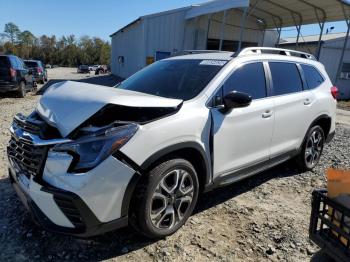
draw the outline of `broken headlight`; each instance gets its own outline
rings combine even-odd
[[[53,149],[54,151],[67,152],[73,156],[73,160],[69,170],[76,172],[80,172],[89,170],[95,167],[121,147],[134,135],[138,128],[137,124],[128,124],[122,126],[103,128],[91,133],[85,135],[72,142],[56,145]]]

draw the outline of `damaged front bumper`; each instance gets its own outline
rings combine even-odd
[[[23,203],[30,212],[35,222],[44,228],[50,231],[82,237],[89,237],[97,235],[123,227],[128,224],[127,208],[133,186],[134,176],[138,176],[135,171],[112,156],[107,159],[94,169],[89,172],[81,174],[71,174],[62,172],[62,156],[53,155],[49,153],[45,166],[42,178],[30,176],[30,179],[21,171],[16,162],[9,158],[9,173],[12,185]]]

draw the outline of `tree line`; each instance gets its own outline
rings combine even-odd
[[[13,54],[25,59],[37,59],[42,61],[46,64],[65,66],[77,66],[83,64],[99,64],[108,65],[110,61],[110,55],[111,47],[109,42],[96,37],[83,36],[78,39],[73,35],[63,36],[58,38],[54,35],[49,36],[45,35],[37,37],[27,30],[21,31],[18,26],[13,23],[7,23],[5,25],[3,33],[0,33],[0,54]]]

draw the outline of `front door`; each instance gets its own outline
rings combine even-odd
[[[238,171],[255,164],[269,160],[270,154],[270,145],[273,131],[274,121],[274,108],[273,99],[267,96],[267,83],[265,75],[264,66],[260,61],[243,65],[235,70],[232,74],[225,82],[221,91],[223,96],[231,91],[238,91],[250,94],[253,100],[249,106],[244,108],[236,108],[227,113],[223,113],[219,108],[212,108],[213,126],[213,135],[214,177],[223,177],[228,174]]]

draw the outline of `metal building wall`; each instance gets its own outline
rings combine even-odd
[[[327,71],[334,84],[336,80],[338,66],[340,62],[341,54],[344,43],[344,38],[332,41],[327,41],[323,46],[321,50],[320,61],[324,64]],[[339,88],[340,94],[340,98],[345,99],[350,99],[350,80],[343,79],[339,79],[337,83],[337,87]],[[350,63],[350,44],[349,42],[344,56],[344,63]]]
[[[150,16],[145,18],[146,32],[146,49],[144,56],[150,56],[155,57],[156,52],[170,52],[172,53],[183,49],[183,42],[185,30],[185,22],[186,8],[181,10],[177,10],[163,14]]]
[[[113,74],[125,78],[136,72],[146,66],[146,57],[156,57],[156,52],[167,52],[172,53],[183,50],[206,50],[207,37],[220,39],[220,23],[211,21],[209,33],[208,30],[208,21],[209,15],[205,15],[200,17],[187,20],[185,18],[188,9],[184,8],[157,14],[142,17],[140,20],[126,27],[112,36],[111,69]],[[226,25],[223,40],[239,40],[240,31],[239,27],[242,15],[242,11],[230,10],[229,9],[226,22],[228,24],[235,25],[234,27]],[[246,30],[242,41],[255,42],[262,46],[263,30]],[[264,45],[269,46],[273,46],[277,40],[277,32],[269,32],[265,38]],[[246,28],[252,28],[261,29],[255,19],[251,17],[246,22]],[[212,18],[219,22],[222,21],[223,12],[212,15]],[[117,58],[121,56],[124,56],[124,63],[120,63]]]
[[[144,67],[144,63],[143,59],[144,55],[144,24],[142,20],[129,26],[123,30],[118,32],[112,36],[111,44],[112,42],[111,59],[111,69],[112,73],[121,77],[125,78],[138,71]],[[124,63],[121,63],[118,58],[120,57],[124,57]]]

